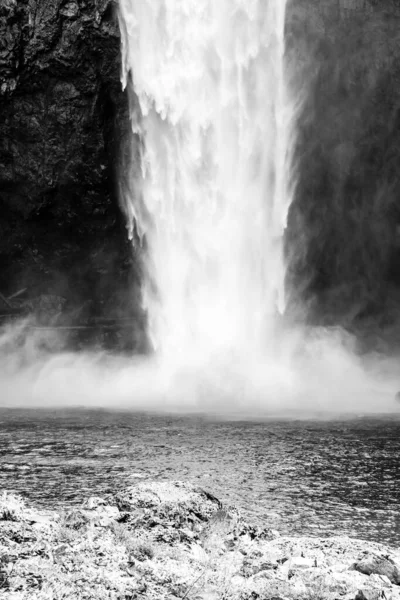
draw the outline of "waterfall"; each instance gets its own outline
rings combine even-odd
[[[291,160],[293,108],[285,79],[285,0],[119,0],[119,15],[122,43],[122,84],[130,91],[132,135],[141,151],[132,154],[131,180],[122,197],[131,236],[135,230],[145,245],[145,261],[142,297],[148,317],[149,337],[159,356],[173,356],[178,365],[195,356],[200,360],[231,353],[262,356],[272,352],[276,316],[284,310],[284,283],[283,238],[291,195]]]
[[[285,0],[119,0],[119,15],[122,43],[122,83],[129,90],[131,127],[121,142],[121,201],[135,249],[144,260],[142,298],[148,321],[148,335],[154,350],[151,355],[122,357],[88,353],[45,355],[39,333],[21,338],[18,328],[3,332],[0,347],[4,358],[0,366],[0,401],[33,405],[87,405],[136,410],[211,414],[229,418],[349,413],[399,412],[393,396],[399,391],[397,355],[387,365],[373,356],[367,361],[359,358],[355,341],[347,332],[298,325],[286,327],[279,315],[285,310],[283,243],[288,209],[293,195],[292,180],[293,123],[297,114],[285,72]]]
[[[278,415],[397,412],[394,396],[398,389],[398,356],[386,366],[374,357],[362,362],[356,353],[355,339],[339,330],[311,329],[304,325],[285,327],[279,316],[285,310],[283,243],[288,210],[292,197],[292,125],[297,112],[285,72],[285,0],[118,0],[122,47],[122,83],[129,90],[131,126],[128,143],[121,153],[121,200],[131,238],[142,243],[143,271],[142,301],[148,317],[148,335],[154,350],[150,356],[65,355],[43,356],[39,338],[28,339],[22,353],[7,350],[0,380],[0,398],[29,397],[36,404],[85,404],[145,411],[160,410],[251,418]],[[39,357],[31,364],[30,353]]]

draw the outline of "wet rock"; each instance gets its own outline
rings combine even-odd
[[[361,573],[368,575],[372,575],[373,574],[385,576],[393,583],[400,586],[400,564],[388,556],[381,556],[369,554],[354,565],[354,568]]]
[[[40,298],[40,310],[49,308],[58,310],[65,296],[75,308],[89,297],[100,312],[104,303],[115,306],[118,279],[127,286],[127,274],[132,261],[123,218],[118,205],[116,178],[117,164],[128,128],[128,104],[120,83],[120,40],[114,0],[63,1],[33,0],[26,1],[2,0],[0,4],[0,208],[2,216],[0,226],[0,290],[12,293],[22,285],[29,288],[30,297]]]

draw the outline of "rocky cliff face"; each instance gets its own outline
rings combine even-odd
[[[129,310],[125,292],[136,285],[124,223],[118,205],[115,171],[120,139],[127,126],[127,102],[120,85],[120,46],[118,25],[112,0],[0,0],[0,292],[10,294],[26,286],[31,297],[42,293],[62,295],[74,307],[91,298],[91,311],[99,313]]]
[[[291,210],[288,252],[291,259],[295,296],[301,291],[322,320],[348,322],[358,318],[387,310],[387,299],[400,283],[399,225],[400,214],[400,3],[395,0],[380,2],[373,0],[292,0],[289,11],[288,30],[291,51],[296,68],[296,86],[302,102],[298,124],[298,146],[296,156],[298,183],[296,198]]]

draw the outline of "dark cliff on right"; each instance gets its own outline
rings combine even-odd
[[[298,305],[301,297],[305,311],[315,321],[325,324],[342,324],[356,329],[374,320],[384,326],[394,322],[400,305],[400,4],[393,1],[378,2],[370,0],[323,0],[311,3],[301,0],[293,0],[289,8],[287,28],[290,60],[295,65],[294,86],[301,98],[295,166],[298,179],[295,200],[290,210],[287,249],[290,266],[288,281],[293,306]]]

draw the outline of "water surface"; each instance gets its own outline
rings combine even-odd
[[[22,410],[0,409],[0,488],[18,492],[41,505],[54,506],[76,505],[89,495],[103,495],[136,480],[136,476],[147,476],[158,479],[182,479],[197,483],[213,492],[223,500],[236,504],[247,517],[287,534],[328,535],[348,535],[400,546],[400,420],[396,418],[331,421],[278,420],[263,422],[222,422],[199,417],[162,416],[82,410]]]

